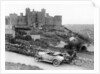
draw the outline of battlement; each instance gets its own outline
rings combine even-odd
[[[58,15],[53,16],[55,17],[49,15],[48,12],[47,14],[45,9],[41,9],[41,11],[35,11],[33,8],[32,12],[29,8],[26,8],[26,13],[24,16],[23,13],[20,13],[19,17],[18,15],[14,13],[15,14],[10,14],[10,15],[5,17],[6,26],[7,25],[14,25],[23,26],[27,26],[38,27],[36,28],[41,27],[44,25],[61,25],[62,23],[62,16]]]

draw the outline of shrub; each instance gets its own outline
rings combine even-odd
[[[18,35],[14,38],[19,39],[20,39],[28,41],[32,40],[31,36],[27,35],[26,36]]]
[[[32,40],[31,36],[27,35],[26,37],[25,35],[25,40],[29,41]]]
[[[25,31],[19,30],[17,31],[16,32],[20,35],[26,35],[27,33]]]
[[[48,43],[47,43],[43,40],[36,39],[35,42],[36,45],[42,47],[43,48],[47,48],[49,46]]]
[[[13,36],[10,34],[5,34],[5,40],[9,42],[12,38],[13,40]]]

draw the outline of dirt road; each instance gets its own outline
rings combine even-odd
[[[63,64],[58,67],[54,67],[52,64],[43,62],[36,62],[33,57],[23,55],[11,52],[6,51],[5,54],[5,58],[6,56],[5,61],[8,62],[19,63],[29,65],[37,66],[43,69],[48,70],[85,70],[85,68],[79,67],[74,65],[64,64]]]

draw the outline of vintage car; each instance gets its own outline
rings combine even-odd
[[[37,53],[34,58],[35,60],[39,62],[39,61],[43,61],[53,63],[54,66],[58,66],[62,63],[65,62],[70,63],[72,60],[72,58],[68,53],[64,54],[66,53],[54,52],[50,52],[41,51],[37,52]]]

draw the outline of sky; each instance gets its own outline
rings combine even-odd
[[[30,8],[32,12],[33,8],[35,11],[41,11],[42,8],[46,9],[46,13],[50,13],[48,14],[52,16],[58,15],[62,15],[62,24],[93,24],[94,22],[94,9],[93,4],[89,1],[5,1],[2,6],[4,7],[5,15],[6,16],[7,16],[11,13],[17,13],[19,15],[20,13],[24,13],[25,15],[25,10],[26,8]]]

